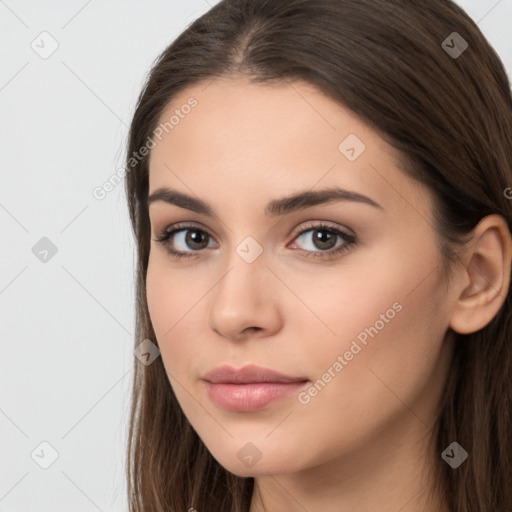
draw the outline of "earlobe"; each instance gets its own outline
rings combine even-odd
[[[470,334],[483,328],[496,316],[507,296],[511,272],[512,256],[512,244],[510,231],[504,218],[499,215],[490,215],[481,220],[474,230],[472,240],[463,259],[464,284],[458,291],[458,296],[451,315],[450,326],[453,330],[461,334]]]

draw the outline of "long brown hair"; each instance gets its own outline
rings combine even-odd
[[[128,140],[126,188],[129,211],[137,246],[136,307],[136,344],[147,338],[157,343],[148,312],[145,281],[150,245],[150,225],[146,201],[148,193],[148,156],[138,153],[151,137],[166,106],[182,89],[221,76],[244,76],[255,82],[305,80],[361,117],[403,155],[407,172],[430,189],[436,202],[436,230],[446,262],[455,262],[458,244],[484,216],[494,213],[504,216],[512,232],[512,203],[504,193],[512,184],[512,101],[510,85],[502,62],[473,20],[450,0],[223,0],[190,25],[156,60],[137,102]],[[512,508],[512,342],[511,295],[510,290],[502,308],[488,326],[470,335],[456,335],[455,349],[434,435],[439,455],[436,468],[436,487],[454,512],[506,512]],[[147,367],[136,360],[128,444],[127,474],[130,512],[209,511],[248,512],[254,480],[231,474],[214,459],[182,413],[160,358]],[[455,440],[470,454],[468,460],[455,470],[441,459],[441,452]]]

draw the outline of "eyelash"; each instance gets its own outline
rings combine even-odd
[[[320,222],[320,223],[305,226],[293,239],[293,241],[305,233],[312,231],[327,231],[337,236],[341,236],[345,242],[338,248],[325,251],[309,251],[301,250],[307,253],[303,257],[310,258],[315,258],[330,259],[348,250],[357,243],[356,237],[347,233],[340,229]],[[194,257],[201,253],[206,251],[206,249],[198,251],[178,251],[171,248],[170,239],[174,234],[182,231],[193,230],[204,233],[209,237],[213,238],[207,231],[195,225],[185,223],[181,223],[166,228],[164,232],[157,238],[154,241],[163,245],[172,257],[176,259]]]

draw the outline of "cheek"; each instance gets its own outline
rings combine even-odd
[[[202,293],[200,281],[196,280],[185,272],[170,268],[165,256],[159,250],[150,253],[146,278],[146,294],[150,316],[156,334],[163,337],[160,341],[165,341],[165,338],[170,337],[182,318],[186,321],[185,316],[191,309]]]
[[[444,335],[449,321],[445,286],[437,263],[438,253],[432,248],[420,254],[403,253],[402,260],[397,262],[396,252],[388,255],[394,257],[388,261],[384,251],[379,256],[379,264],[364,264],[361,274],[346,272],[342,278],[332,277],[329,283],[321,281],[313,294],[309,291],[308,302],[321,318],[325,328],[317,321],[303,324],[304,357],[315,381],[303,397],[313,418],[334,405],[339,413],[329,413],[333,428],[346,417],[360,418],[358,425],[370,429],[405,407],[403,403],[411,404],[416,402],[422,394],[436,391],[428,388],[442,369],[438,364],[441,358]]]
[[[195,361],[199,361],[205,357],[205,346],[201,347],[201,341],[206,336],[204,318],[198,316],[201,309],[201,301],[212,285],[205,275],[199,280],[196,273],[171,269],[161,255],[157,254],[150,257],[146,279],[146,295],[151,322],[157,337],[166,371],[176,377],[186,369],[189,372],[193,371]]]
[[[440,256],[435,243],[427,234],[413,232],[408,236],[396,234],[379,243],[378,250],[362,248],[338,268],[318,273],[309,279],[303,279],[299,276],[288,277],[301,285],[297,289],[297,295],[302,295],[312,311],[316,313],[320,321],[315,322],[311,314],[310,319],[317,332],[335,343],[338,351],[357,337],[363,343],[371,339],[389,337],[391,348],[405,338],[414,338],[426,323],[429,329],[447,320],[443,305],[446,300],[446,291],[440,270]]]

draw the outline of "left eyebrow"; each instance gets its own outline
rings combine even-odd
[[[272,200],[268,203],[264,210],[265,216],[270,217],[281,216],[296,211],[301,210],[318,205],[345,201],[366,204],[383,210],[383,207],[372,199],[366,196],[356,192],[337,187],[316,191],[305,191],[290,196]],[[162,187],[151,193],[147,199],[147,208],[151,204],[157,202],[163,202],[196,212],[211,217],[215,216],[213,208],[206,202],[198,198],[171,189],[166,187]]]
[[[265,216],[277,216],[286,214],[294,211],[308,208],[313,206],[335,202],[355,202],[369,205],[380,209],[384,208],[372,199],[359,193],[341,188],[337,187],[316,191],[306,191],[290,196],[270,201],[265,209]]]

